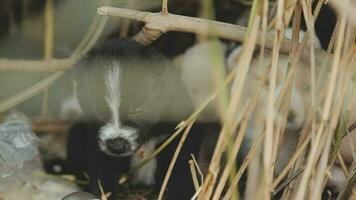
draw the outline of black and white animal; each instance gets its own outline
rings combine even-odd
[[[178,122],[169,117],[175,114],[170,111],[170,107],[182,107],[186,108],[192,105],[189,96],[180,80],[180,72],[155,50],[137,43],[132,40],[113,39],[102,43],[91,51],[75,66],[74,73],[77,84],[77,92],[79,103],[83,111],[83,118],[71,128],[68,143],[68,159],[66,168],[79,179],[90,181],[84,189],[98,196],[100,195],[98,180],[102,184],[104,191],[113,193],[109,198],[114,199],[117,194],[124,189],[118,182],[121,175],[140,163],[144,157],[150,154],[169,134],[173,133]],[[218,125],[201,123],[193,126],[190,136],[185,143],[181,152],[169,183],[166,195],[166,199],[189,199],[194,193],[194,187],[192,183],[188,162],[191,153],[197,156],[203,134],[208,131],[217,130]],[[156,190],[160,187],[177,143],[178,138],[172,144],[155,158],[133,174],[130,180],[131,185],[155,186]],[[180,109],[182,111],[174,117],[184,119],[191,112],[191,109]]]
[[[141,163],[144,158],[151,154],[154,149],[161,143],[159,136],[163,133],[172,133],[177,123],[165,122],[161,122],[157,124],[150,129],[150,133],[157,134],[158,137],[153,137],[141,146],[139,151],[135,152],[132,156],[120,157],[111,156],[101,151],[98,142],[98,138],[99,130],[102,124],[95,122],[79,122],[71,128],[68,141],[68,156],[66,165],[68,172],[75,175],[78,181],[79,185],[83,186],[84,190],[100,197],[99,180],[105,192],[111,192],[110,198],[114,200],[115,196],[129,188],[146,188],[151,189],[155,192],[158,192],[165,176],[168,166],[179,140],[178,138],[176,139],[155,158],[136,171],[129,175],[128,181],[120,185],[119,181],[122,175],[134,167]],[[201,143],[204,134],[210,134],[219,130],[219,126],[214,123],[197,123],[192,127],[191,132],[184,144],[176,163],[165,193],[165,199],[188,199],[192,197],[195,191],[190,174],[188,162],[191,158],[191,153],[198,157]]]

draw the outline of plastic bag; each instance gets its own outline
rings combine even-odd
[[[6,177],[18,172],[22,169],[24,162],[32,159],[38,155],[38,151],[36,143],[38,139],[32,131],[31,127],[30,122],[26,116],[22,113],[18,112],[12,112],[0,126],[0,178]]]

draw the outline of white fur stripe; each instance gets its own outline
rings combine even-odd
[[[107,70],[106,77],[106,88],[107,90],[106,101],[109,107],[111,113],[112,121],[113,125],[117,128],[121,127],[121,121],[119,113],[120,107],[120,79],[120,75],[119,64],[115,64],[115,65],[111,67]]]

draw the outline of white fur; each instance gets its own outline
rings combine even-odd
[[[291,40],[292,38],[293,29],[291,28],[287,28],[285,31],[284,36],[285,34],[285,37]],[[315,34],[314,36],[314,41],[315,45],[317,48],[321,48],[321,43],[317,36]],[[305,33],[304,31],[300,31],[299,34],[299,42],[302,42],[304,37],[305,37]]]
[[[64,100],[61,105],[60,110],[60,118],[64,120],[65,120],[72,119],[70,120],[78,119],[83,113],[83,111],[80,105],[78,100],[77,89],[77,83],[75,82],[73,82],[73,91],[72,95]]]
[[[152,160],[147,163],[136,172],[133,177],[131,181],[131,184],[135,185],[136,184],[143,184],[147,186],[150,186],[155,184],[155,174],[157,166],[157,162],[156,158],[153,158]],[[141,152],[137,152],[133,155],[131,159],[130,168],[132,168],[138,165],[143,161],[145,157],[153,153],[157,144],[161,142],[165,139],[166,139],[168,135],[160,135],[160,136],[152,138],[141,146],[141,148],[143,151],[144,156],[143,157]]]
[[[124,139],[129,142],[131,152],[135,151],[138,147],[137,138],[138,138],[138,134],[137,130],[131,127],[123,126],[118,127],[114,124],[110,123],[107,123],[101,128],[99,136],[100,141],[98,146],[102,149],[101,150],[109,154],[106,146],[103,142],[107,140],[119,137]]]
[[[328,179],[327,184],[330,187],[332,187],[338,192],[342,191],[343,187],[344,188],[347,181],[347,180],[341,168],[336,166],[335,166],[331,168],[330,173],[331,177]]]
[[[106,76],[106,86],[107,92],[106,101],[110,109],[112,119],[112,123],[117,127],[121,127],[121,122],[119,117],[120,103],[120,73],[119,64],[115,64],[115,67],[112,67],[107,71]]]
[[[150,186],[155,184],[155,173],[157,166],[157,162],[156,158],[154,158],[138,170],[137,171],[134,175],[131,181],[131,184],[139,184],[139,183],[143,184],[147,186]],[[141,147],[144,153],[144,155],[150,155],[154,150],[157,143],[158,143],[156,138],[150,140],[144,144]],[[140,164],[143,160],[144,156],[140,155],[140,152],[136,152],[132,157],[131,162],[131,168],[136,166]]]
[[[130,145],[131,152],[134,152],[138,147],[137,139],[138,137],[138,132],[135,128],[123,126],[120,120],[120,113],[119,115],[121,101],[120,90],[120,73],[119,64],[115,64],[113,68],[112,66],[106,73],[106,92],[107,94],[105,98],[111,113],[111,120],[102,127],[99,134],[99,138],[100,140],[99,145],[102,151],[107,152],[105,153],[112,154],[108,150],[105,144],[106,140],[115,138],[120,137],[128,141]]]
[[[181,67],[182,71],[181,76],[182,80],[188,91],[193,103],[195,108],[197,108],[204,103],[209,96],[215,91],[216,87],[214,83],[214,68],[216,68],[216,62],[212,62],[212,59],[206,57],[215,53],[219,53],[218,57],[223,57],[224,46],[218,41],[206,41],[195,45],[188,49],[183,55],[181,61]],[[209,121],[218,119],[217,113],[215,107],[216,104],[214,103],[209,104],[199,116],[200,120],[204,120]],[[214,50],[218,45],[223,51],[219,52],[214,52]]]

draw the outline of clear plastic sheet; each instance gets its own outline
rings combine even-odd
[[[0,124],[0,179],[21,172],[23,166],[25,161],[31,160],[38,155],[37,145],[36,144],[38,139],[32,131],[30,123],[27,117],[23,113],[17,112],[12,112],[8,116],[3,123]]]

